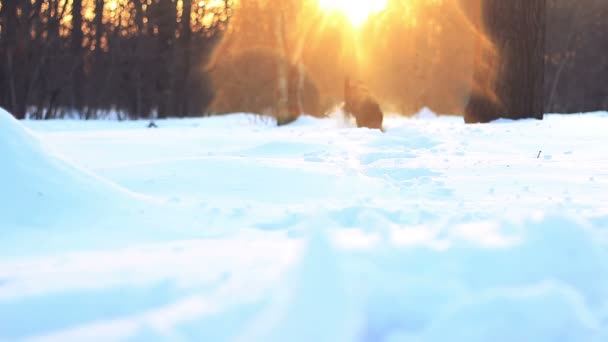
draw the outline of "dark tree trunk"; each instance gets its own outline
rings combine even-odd
[[[176,101],[178,105],[178,116],[190,116],[189,100],[190,98],[189,94],[191,54],[191,47],[192,33],[191,20],[192,4],[191,0],[183,0],[183,8],[181,22],[180,45],[181,54],[182,57],[180,61],[181,65],[181,77],[178,81],[180,91],[176,95]]]
[[[47,39],[48,43],[52,45],[56,44],[59,37],[60,24],[61,18],[61,12],[60,5],[59,1],[49,1],[48,20],[48,34]]]
[[[144,92],[144,88],[143,75],[145,67],[145,63],[142,56],[146,55],[143,46],[146,33],[144,20],[145,16],[143,5],[144,0],[134,0],[133,4],[135,8],[135,21],[137,28],[137,37],[135,37],[135,58],[138,62],[134,67],[134,80],[133,85],[135,89],[135,96],[133,100],[133,106],[131,112],[131,116],[138,119],[140,118],[147,117],[149,113],[145,113],[143,102]]]
[[[175,74],[175,34],[177,27],[177,3],[170,0],[159,0],[155,6],[154,17],[158,33],[157,35],[158,53],[160,57],[159,72],[160,75],[157,81],[157,89],[159,98],[158,113],[158,118],[167,118],[175,110],[174,105],[174,96],[173,89]]]
[[[83,33],[82,26],[83,22],[82,11],[82,0],[73,0],[72,5],[72,31],[71,38],[72,52],[75,54],[80,54],[81,52],[83,41]]]
[[[144,32],[144,21],[145,15],[143,7],[143,4],[144,0],[133,0],[133,5],[135,9],[135,23],[137,26],[138,31],[138,35],[142,35]]]
[[[104,34],[103,17],[103,13],[105,4],[105,0],[95,0],[93,24],[94,30],[94,34],[92,46],[94,47],[93,60],[94,67],[92,75],[89,75],[89,81],[87,85],[87,95],[88,93],[87,109],[84,115],[85,119],[90,119],[96,116],[96,111],[100,109],[102,105],[100,100],[101,96],[99,89],[97,88],[102,81],[103,77],[102,73],[99,71],[104,69],[103,58],[102,39]]]
[[[73,0],[72,7],[72,23],[71,44],[72,56],[74,59],[72,85],[73,107],[79,112],[83,111],[84,103],[84,94],[83,87],[84,81],[83,58],[83,32],[82,27],[83,23],[82,10],[82,0]]]
[[[101,52],[101,43],[103,35],[103,15],[105,0],[95,0],[95,7],[94,11],[95,15],[93,21],[93,25],[95,30],[94,41],[95,51],[98,56]]]
[[[16,118],[21,119],[25,118],[25,104],[18,102],[18,94],[16,74],[17,34],[18,21],[17,14],[17,1],[8,1],[4,3],[2,10],[2,38],[1,45],[3,52],[2,57],[4,61],[3,70],[6,78],[4,81],[5,92],[2,96],[8,111],[12,113]]]
[[[486,92],[477,92],[472,95],[465,111],[465,122],[470,123],[489,122],[499,118],[519,119],[526,118],[542,119],[544,112],[544,70],[545,36],[546,0],[482,0],[482,21],[487,33],[496,46],[498,58],[495,64],[496,68],[496,78],[491,89]],[[480,65],[476,65],[474,78],[477,83],[484,83],[482,78],[487,77],[487,70],[483,69]]]
[[[288,79],[288,92],[287,96],[289,117],[294,120],[298,118],[303,112],[302,105],[302,97],[304,82],[304,66],[299,61],[289,66]]]

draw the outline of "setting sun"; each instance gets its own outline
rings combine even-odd
[[[368,18],[372,14],[382,11],[387,6],[387,0],[319,0],[320,7],[326,11],[333,11],[342,13],[349,19],[354,26],[361,26]]]

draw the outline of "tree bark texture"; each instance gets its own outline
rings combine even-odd
[[[497,51],[498,60],[493,63],[496,69],[496,78],[488,92],[476,92],[472,94],[465,112],[465,122],[470,123],[485,123],[501,118],[517,119],[528,118],[542,119],[544,114],[544,81],[546,14],[546,0],[482,0],[482,23],[485,27],[485,31],[494,43]],[[488,72],[477,65],[474,74],[475,83],[481,83]],[[487,94],[494,94],[494,97]]]

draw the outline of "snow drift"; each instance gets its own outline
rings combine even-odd
[[[85,227],[102,220],[130,204],[134,203],[134,195],[112,183],[98,177],[66,160],[42,144],[36,135],[5,111],[0,109],[0,190],[0,227],[5,234],[20,227],[39,228],[48,228],[58,225],[65,225]]]
[[[465,126],[460,118],[441,117],[425,110],[413,119],[387,117],[387,133],[355,129],[337,117],[326,119],[301,118],[291,126],[277,128],[244,114],[207,119],[160,120],[159,129],[145,130],[145,122],[17,122],[5,114],[0,116],[1,205],[0,215],[0,340],[53,341],[101,340],[106,341],[404,341],[607,341],[608,337],[608,167],[604,152],[608,114],[599,113],[582,116],[548,116],[544,122],[529,120]],[[49,240],[65,240],[60,249],[10,255],[8,249],[45,246]],[[97,246],[83,242],[91,235],[114,242]],[[133,192],[162,200],[155,205]],[[83,167],[76,166],[51,151],[58,151]],[[107,228],[116,228],[132,234],[118,235]],[[41,240],[31,232],[48,231]]]

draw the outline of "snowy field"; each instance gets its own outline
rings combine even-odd
[[[608,113],[565,116],[550,115],[543,121],[501,121],[486,125],[465,126],[461,118],[438,117],[426,111],[411,119],[387,118],[386,133],[351,127],[339,118],[321,119],[304,118],[282,129],[245,114],[213,118],[158,121],[159,129],[146,129],[147,122],[79,121],[18,122],[0,109],[0,341],[388,341],[593,341],[608,342]]]

